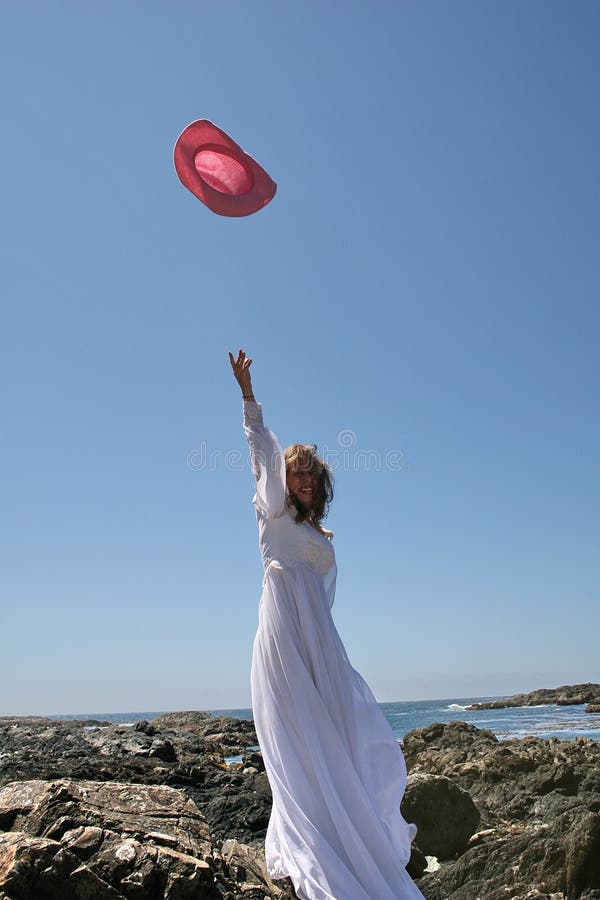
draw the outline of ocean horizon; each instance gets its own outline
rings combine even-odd
[[[468,705],[502,698],[503,697],[477,697],[446,698],[434,700],[385,702],[379,705],[389,722],[396,737],[401,740],[407,732],[437,722],[465,721],[479,728],[492,730],[500,740],[535,736],[568,740],[587,738],[600,741],[600,714],[586,713],[584,705],[559,706],[555,704],[488,710],[467,710]],[[159,710],[115,713],[104,713],[48,714],[47,718],[59,720],[92,720],[132,726],[139,721],[153,719],[160,715],[184,710]],[[204,709],[207,713],[245,719],[252,719],[252,710],[248,708]]]

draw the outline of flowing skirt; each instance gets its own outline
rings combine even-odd
[[[306,565],[282,566],[272,562],[265,575],[252,666],[252,702],[256,728],[274,800],[265,845],[267,868],[272,878],[290,877],[301,900],[411,900],[424,897],[405,870],[416,828],[404,821],[399,808],[406,784],[406,768],[401,749],[367,684],[351,666],[331,615],[335,573],[328,584]]]

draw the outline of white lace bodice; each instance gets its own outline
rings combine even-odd
[[[303,564],[308,566],[319,575],[327,574],[335,562],[335,555],[331,541],[306,522],[298,524],[295,521],[295,511],[288,507],[282,515],[274,518],[266,518],[259,516],[259,540],[262,557],[265,567],[271,562],[275,561],[285,566]]]

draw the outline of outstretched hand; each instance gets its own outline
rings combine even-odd
[[[229,351],[229,357],[233,371],[234,376],[240,386],[243,395],[251,397],[252,393],[251,375],[249,370],[252,363],[252,358],[247,358],[244,351],[240,348],[237,358]]]

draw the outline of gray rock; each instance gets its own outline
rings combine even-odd
[[[411,848],[411,855],[406,867],[407,871],[413,879],[417,879],[421,877],[427,868],[428,861],[425,855],[414,842]]]
[[[409,776],[401,810],[405,819],[416,824],[418,829],[416,842],[420,850],[426,855],[434,856],[441,860],[452,858],[465,850],[471,837],[476,831],[480,821],[480,814],[470,795],[445,776],[416,773]]]
[[[149,751],[149,758],[156,758],[166,762],[175,762],[177,759],[177,755],[172,742],[167,739],[162,740],[157,738],[153,741]]]
[[[156,732],[155,728],[146,720],[142,720],[135,723],[134,728],[135,731],[142,732],[149,736],[155,736]]]
[[[249,750],[244,753],[242,761],[244,767],[253,767],[259,772],[264,771],[264,761],[260,750]]]
[[[571,895],[575,897],[580,896],[587,888],[592,887],[600,889],[600,816],[586,809],[581,811],[579,815],[575,816],[570,824],[564,839],[566,886]]]

